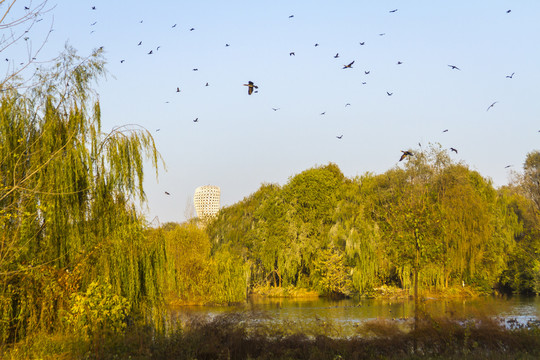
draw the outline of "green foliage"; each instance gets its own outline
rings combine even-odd
[[[410,283],[410,270],[416,266],[415,249],[419,251],[419,265],[421,283],[425,286],[446,287],[463,282],[481,287],[494,286],[503,270],[508,253],[514,245],[513,236],[519,228],[515,215],[505,210],[505,199],[498,196],[491,183],[461,164],[453,164],[433,146],[429,152],[420,154],[409,162],[404,170],[398,169],[379,176],[383,191],[379,191],[374,199],[373,215],[380,225],[386,235],[385,243],[390,245],[387,255],[396,267],[404,286]]]
[[[164,298],[168,303],[179,304],[226,304],[244,301],[246,296],[249,264],[234,252],[230,251],[226,246],[211,254],[211,245],[207,233],[195,223],[186,223],[182,224],[169,224],[158,229],[152,229],[148,231],[148,236],[155,244],[164,244],[165,263],[159,269],[156,275],[161,276],[160,287],[164,294]]]
[[[172,289],[175,294],[181,299],[185,301],[189,299],[194,300],[196,299],[200,301],[208,292],[210,242],[205,232],[193,224],[185,224],[164,232],[168,256],[172,259],[175,285]]]
[[[526,197],[532,201],[537,212],[540,212],[540,151],[537,150],[532,152],[527,155],[524,165],[524,172],[523,177],[521,183],[521,189],[525,194]]]
[[[126,318],[130,308],[129,301],[125,298],[116,294],[113,290],[111,284],[101,284],[93,282],[87,287],[86,292],[80,292],[72,294],[70,306],[68,314],[66,318],[67,323],[73,328],[75,332],[87,337],[91,336],[93,332],[97,331],[104,332],[120,333],[126,326]]]
[[[223,210],[215,221],[208,226],[207,230],[217,250],[224,244],[232,244],[232,249],[252,264],[250,280],[253,285],[271,284],[278,287],[297,286],[313,287],[312,273],[319,249],[329,244],[328,232],[332,224],[333,213],[340,196],[340,188],[346,180],[337,165],[331,164],[326,166],[309,169],[291,178],[285,186],[264,185],[255,193],[240,203]]]
[[[508,199],[508,211],[515,213],[522,226],[516,236],[516,245],[511,253],[504,272],[501,278],[501,283],[504,290],[521,293],[529,293],[540,294],[540,208],[539,204],[540,184],[540,152],[534,151],[527,155],[524,165],[524,173],[516,178],[513,184],[500,190],[501,194]]]
[[[18,93],[14,87],[3,92],[0,98],[0,316],[0,334],[3,341],[14,341],[36,331],[52,331],[61,328],[59,313],[68,310],[71,294],[83,291],[94,281],[111,285],[113,293],[127,298],[134,309],[155,301],[161,296],[154,269],[163,261],[163,254],[143,237],[144,221],[133,208],[132,200],[144,201],[143,182],[143,160],[148,157],[157,170],[159,156],[149,132],[135,126],[118,127],[109,133],[101,133],[99,102],[90,87],[105,71],[100,49],[83,60],[69,46],[51,69],[41,69],[36,75],[36,84],[24,93]]]
[[[208,302],[218,304],[230,304],[242,302],[246,299],[249,280],[249,270],[250,264],[237,254],[226,247],[222,247],[213,256],[210,263],[210,284],[206,298]]]
[[[370,293],[376,287],[393,284],[410,289],[414,269],[418,266],[421,286],[442,289],[465,283],[480,289],[490,289],[497,284],[516,248],[515,238],[522,230],[522,221],[510,205],[511,199],[496,191],[490,181],[461,163],[452,162],[446,151],[437,146],[432,146],[425,151],[416,151],[404,166],[391,169],[380,175],[366,174],[353,180],[346,179],[334,164],[307,170],[293,177],[283,186],[263,185],[261,189],[243,201],[221,211],[217,219],[206,228],[212,241],[214,252],[226,245],[251,262],[250,283],[255,286],[302,287],[318,290],[322,293]]]
[[[321,250],[321,253],[315,262],[314,267],[314,272],[313,277],[315,278],[316,286],[320,293],[326,295],[333,295],[337,294],[350,295],[351,291],[351,287],[350,268],[347,267],[345,263],[345,254],[331,247],[330,248]]]

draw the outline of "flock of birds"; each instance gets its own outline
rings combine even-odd
[[[259,87],[252,82],[254,81],[249,81],[248,84],[242,84],[248,87],[248,95],[252,95],[255,91],[256,94],[258,92],[253,90]],[[399,163],[400,162],[410,156],[415,156],[411,150],[401,150],[402,154],[399,159]],[[353,59],[350,63],[343,65],[343,69],[351,69],[355,62]],[[462,71],[457,65],[448,64],[448,67],[453,70],[457,70]],[[486,111],[488,111],[496,105],[499,101],[495,101],[489,105]],[[450,147],[449,150],[457,154],[458,150],[454,147]],[[506,76],[506,78],[512,79],[515,73],[516,72],[512,72],[512,74]],[[394,9],[389,11],[389,13],[396,13],[399,9]],[[343,138],[343,134],[335,136],[338,140]],[[392,96],[393,92],[386,91],[387,96]],[[289,56],[296,56],[295,51],[289,53]],[[363,71],[366,75],[371,74],[369,70]],[[396,65],[401,65],[404,63],[401,61],[397,61]],[[339,58],[339,53],[334,54],[334,58]],[[364,41],[358,43],[361,45],[365,45]],[[507,14],[511,13],[511,9],[506,11]],[[379,36],[384,36],[386,33],[380,33]],[[315,43],[314,46],[318,47],[320,43]],[[271,108],[275,111],[279,110],[279,108]],[[507,168],[511,167],[513,165],[508,165],[504,167]],[[289,18],[293,18],[295,16],[290,14]],[[348,103],[344,106],[350,106],[350,103]],[[325,115],[325,112],[323,112],[319,115]],[[448,132],[448,129],[446,129],[442,132]],[[190,31],[194,30],[193,27]],[[230,46],[227,43],[226,46]],[[362,84],[366,84],[364,81]]]
[[[251,79],[248,82],[243,84],[247,89],[247,95],[251,96],[258,93],[259,86],[255,84]],[[405,159],[415,155],[410,149],[408,150],[401,150],[401,155],[398,161],[402,161]],[[342,69],[345,70],[352,69],[356,61],[353,60],[343,65]],[[452,64],[447,64],[450,70],[460,71],[462,70],[459,66]],[[148,55],[152,55],[160,49],[160,45],[146,52]],[[487,107],[486,111],[489,111],[494,108],[498,101],[494,101]],[[453,147],[449,147],[450,151],[457,154],[458,150]],[[398,9],[393,9],[388,11],[389,13],[393,14],[398,12]],[[513,72],[505,77],[511,79],[514,77],[515,73]],[[392,91],[386,91],[386,95],[390,97],[394,94]],[[344,134],[340,134],[335,137],[339,140],[343,139]],[[295,51],[290,51],[288,56],[296,56]],[[341,56],[338,51],[333,57],[337,59]],[[180,87],[176,87],[176,93],[180,93],[182,91]],[[196,30],[193,26],[188,29],[191,33]],[[138,41],[137,46],[143,46],[143,41]],[[274,112],[281,109],[277,107],[271,108]],[[196,123],[200,122],[198,117],[192,120]],[[365,40],[358,43],[362,46],[366,44]],[[371,74],[369,70],[364,70],[365,75]],[[397,61],[396,65],[402,65],[403,61]],[[288,15],[289,19],[293,19],[295,15]],[[176,28],[178,24],[173,24],[170,28]],[[379,33],[378,36],[384,36],[386,33]],[[319,48],[319,43],[315,43],[314,46]],[[229,47],[230,43],[226,43],[224,47]],[[97,21],[90,24],[92,26],[96,25]],[[198,68],[193,68],[192,71],[198,71]],[[95,6],[92,6],[92,10],[97,10]],[[126,59],[123,59],[119,62],[124,63]],[[444,129],[443,133],[448,132],[448,129]],[[348,103],[344,106],[346,107],[352,105]],[[510,9],[505,12],[509,14],[511,11]],[[321,115],[325,115],[326,111],[319,114]],[[206,82],[205,86],[209,86],[209,82]],[[171,193],[165,192],[166,196]],[[506,168],[510,167],[512,165],[507,165]],[[140,19],[140,23],[144,22]],[[366,82],[362,82],[362,84],[366,84]]]

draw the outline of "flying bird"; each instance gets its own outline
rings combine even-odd
[[[370,74],[370,71],[365,71],[363,72],[367,75]]]
[[[91,24],[89,25],[92,26],[93,26],[97,24],[97,21]]]
[[[457,149],[456,149],[452,147],[450,147],[450,150],[456,153],[457,154],[458,153]]]
[[[194,31],[196,29],[194,28],[190,28],[189,32],[190,31]]]
[[[506,13],[510,13],[511,11],[511,9],[510,9],[506,11]]]
[[[272,108],[273,111],[277,111],[281,109],[279,108]]]
[[[171,27],[174,28],[178,25],[176,24],[175,24]]]
[[[442,133],[447,132],[448,132],[448,129],[446,129],[442,131],[444,132]]]
[[[123,59],[119,62],[124,63],[126,61]]]
[[[231,45],[227,43],[226,42],[225,47],[229,47]]]
[[[138,44],[138,46],[142,45],[142,41],[141,40]]]
[[[289,18],[293,18],[294,16],[295,15],[290,15]]]
[[[401,150],[402,154],[403,153],[400,158],[399,161],[401,161],[407,157],[408,156],[414,156],[412,152],[408,151],[405,151]]]
[[[398,60],[397,65],[401,65],[402,63],[403,62],[399,61]]]
[[[353,61],[347,65],[344,65],[343,69],[352,68],[352,64],[353,65],[355,61]]]
[[[461,69],[454,65],[448,65],[451,69],[460,70],[461,70]]]
[[[494,102],[488,107],[486,111],[487,111],[491,108],[495,106],[494,105],[499,101],[496,101]]]
[[[359,42],[360,45],[365,45],[365,42]]]
[[[194,122],[198,122],[198,116],[197,118],[192,121]]]
[[[335,58],[339,58],[339,53],[335,53],[337,54],[333,57]]]
[[[169,196],[171,195],[169,192],[165,191],[164,193]]]
[[[179,87],[177,87],[176,92],[179,93],[180,91]]]
[[[392,93],[387,91],[388,92],[386,92],[388,96],[392,96],[393,95],[393,91]]]
[[[506,78],[508,78],[512,79],[515,73],[514,72],[510,75],[507,75]]]
[[[96,7],[94,6],[92,6],[92,10],[96,10]]]
[[[148,53],[149,55],[154,53],[153,52],[151,49]]]
[[[317,43],[315,43],[314,46],[317,47],[320,45]]]
[[[295,56],[295,52],[290,52],[289,56],[290,55],[291,56]]]
[[[205,86],[209,86],[209,84],[210,83],[206,82]]]
[[[345,106],[346,107],[352,105],[350,103],[346,103]]]
[[[322,113],[319,114],[321,115],[325,115],[326,112],[322,112]]]
[[[389,13],[394,13],[398,11],[398,9],[393,9],[395,10],[390,10]]]
[[[508,165],[506,166],[505,167],[505,168],[509,168],[513,165]]]
[[[195,69],[191,69],[194,71],[198,71],[198,68],[193,68]]]
[[[386,34],[384,33],[379,33],[379,36],[384,36]]]
[[[341,136],[336,136],[337,139],[342,139],[343,135],[339,135]]]
[[[248,95],[251,95],[253,93],[254,89],[258,89],[258,86],[254,85],[255,84],[251,81],[249,81],[248,84],[243,84],[244,86],[248,86]]]

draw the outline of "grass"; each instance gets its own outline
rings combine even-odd
[[[358,327],[354,336],[340,337],[340,326],[326,321],[315,321],[308,324],[294,322],[278,323],[258,313],[229,313],[212,317],[204,316],[193,316],[169,329],[168,334],[158,334],[152,328],[145,326],[132,327],[122,335],[100,334],[89,340],[81,340],[68,335],[58,336],[45,335],[28,338],[24,342],[0,349],[0,358],[5,359],[170,359],[247,359],[259,360],[274,359],[332,359],[535,359],[540,358],[540,329],[538,323],[525,325],[514,322],[505,325],[499,320],[487,318],[465,319],[438,318],[422,316],[415,330],[412,321],[405,324],[387,320],[378,320],[367,322]]]

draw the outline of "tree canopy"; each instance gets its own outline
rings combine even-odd
[[[65,309],[72,293],[97,280],[113,285],[111,290],[126,297],[136,306],[144,296],[155,296],[154,282],[144,278],[151,275],[150,259],[144,251],[143,220],[133,208],[133,200],[144,201],[143,178],[143,160],[148,157],[156,170],[160,159],[150,132],[135,126],[123,126],[106,133],[102,133],[99,101],[91,89],[94,82],[104,74],[104,62],[99,49],[86,58],[79,57],[72,48],[67,47],[59,62],[49,69],[44,69],[36,75],[39,84],[21,94],[15,87],[0,94],[0,263],[0,316],[12,319],[0,326],[0,334],[3,339],[14,339],[35,328],[47,329],[58,324],[59,309]]]
[[[415,152],[405,165],[393,168],[380,175],[368,174],[352,179],[346,178],[334,163],[309,169],[293,177],[283,186],[266,184],[243,201],[221,210],[216,220],[206,228],[214,247],[218,249],[226,244],[243,253],[252,265],[250,285],[291,286],[313,288],[329,294],[366,294],[383,284],[411,288],[413,269],[418,266],[421,286],[439,289],[466,284],[488,292],[498,285],[513,255],[518,251],[516,238],[523,230],[523,220],[516,212],[515,200],[509,194],[495,189],[490,181],[461,163],[453,162],[446,151],[433,144],[429,149]],[[419,259],[416,263],[416,247],[419,252]]]

